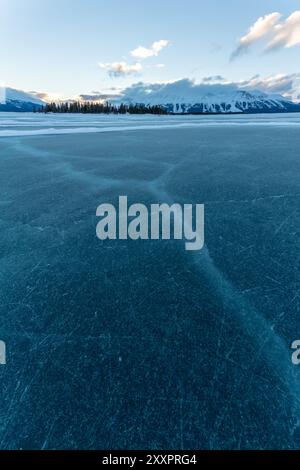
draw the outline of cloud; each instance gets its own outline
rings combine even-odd
[[[124,61],[119,62],[103,63],[99,63],[99,67],[107,72],[110,77],[119,77],[139,74],[143,69],[142,65],[138,60],[135,64],[130,64]],[[148,48],[141,46],[131,51],[130,54],[137,59],[141,60],[149,57],[158,56],[159,52],[171,42],[167,40],[160,40],[156,41]],[[162,68],[166,66],[160,63],[152,66],[152,67],[157,68]]]
[[[113,94],[119,94],[122,89],[121,87],[117,86],[111,86],[103,89],[106,93]],[[94,95],[97,94],[99,95],[103,93],[104,92],[96,90],[92,90],[90,93]]]
[[[261,39],[269,36],[269,40],[264,50],[266,52],[267,52],[281,48],[289,48],[300,44],[300,9],[292,13],[289,17],[281,21],[282,16],[279,12],[274,12],[259,18],[249,29],[248,33],[239,40],[238,46],[231,55],[231,60],[247,52],[250,46]]]
[[[223,76],[219,75],[213,75],[215,76],[211,76],[203,77],[202,80],[203,83],[218,83],[226,81],[226,80]]]
[[[238,47],[234,50],[230,58],[233,59],[247,52],[249,47],[254,43],[268,34],[272,31],[275,25],[279,20],[281,18],[281,14],[277,12],[274,12],[257,19],[255,23],[250,27],[246,35],[240,38]]]
[[[49,94],[45,92],[41,92],[31,91],[29,93],[43,100],[47,100],[49,96]]]
[[[133,75],[137,74],[142,71],[142,65],[138,62],[134,64],[129,64],[123,61],[123,62],[104,63],[100,63],[99,66],[104,70],[106,70],[110,77],[119,77],[129,75]]]
[[[176,81],[161,83],[147,83],[141,82],[134,84],[123,90],[121,100],[125,102],[142,103],[150,103],[154,105],[169,103],[175,103],[200,102],[212,93],[225,93],[237,90],[237,85],[229,83],[223,84],[217,84],[197,83],[194,81],[187,78],[184,78]]]
[[[283,22],[275,25],[274,30],[274,35],[270,42],[268,43],[267,48],[268,51],[283,47],[288,48],[292,47],[296,45],[300,44],[300,11],[295,11]]]
[[[43,101],[47,102],[58,101],[62,99],[62,95],[59,93],[37,92],[39,91],[30,91],[29,93],[37,98],[41,99]]]
[[[258,89],[264,92],[274,94],[279,94],[287,98],[291,99],[295,101],[298,99],[298,95],[300,91],[300,73],[296,73],[292,74],[279,74],[267,77],[261,77],[257,75],[248,80],[245,80],[238,83],[241,87],[249,88],[254,89]]]
[[[114,99],[119,95],[115,94],[103,93],[100,93],[96,94],[83,94],[79,95],[79,99],[80,101],[97,102],[103,102],[112,99]]]
[[[138,59],[144,59],[155,56],[158,56],[161,50],[170,44],[170,40],[158,40],[160,41],[156,41],[148,48],[141,46],[138,47],[130,52],[131,56],[132,56]]]

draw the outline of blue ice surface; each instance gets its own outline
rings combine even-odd
[[[0,449],[294,449],[300,446],[300,370],[291,363],[291,341],[300,338],[299,297],[300,158],[300,115],[218,116],[72,116],[2,113],[0,117],[0,255],[0,339],[7,343],[7,364],[0,367]],[[117,203],[118,195],[128,195],[129,202],[205,203],[205,247],[201,252],[189,253],[180,241],[101,241],[96,238],[96,207],[103,202]]]

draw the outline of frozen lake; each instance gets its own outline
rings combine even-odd
[[[0,137],[15,136],[38,135],[64,134],[75,133],[92,133],[135,130],[145,130],[185,128],[196,128],[206,126],[248,126],[269,126],[291,127],[300,126],[300,114],[293,113],[287,114],[236,115],[216,115],[198,116],[188,115],[160,116],[146,115],[142,116],[132,115],[127,116],[121,115],[116,116],[114,115],[55,114],[23,113],[0,113]]]
[[[300,115],[154,116],[51,115],[0,113],[0,206],[1,210],[0,265],[0,338],[7,344],[7,365],[1,366],[0,449],[28,448],[203,449],[300,448],[300,370],[291,363],[291,342],[300,338],[299,296],[300,244]],[[205,203],[205,248],[199,252],[187,252],[179,241],[99,241],[96,237],[96,207],[103,202],[117,203],[118,195],[128,195],[129,202]]]

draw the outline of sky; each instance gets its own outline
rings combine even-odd
[[[51,97],[69,98],[83,94],[90,95],[111,94],[140,81],[153,83],[171,81],[188,78],[198,83],[206,80],[235,82],[253,80],[264,86],[276,86],[284,80],[283,88],[288,89],[287,80],[299,79],[300,29],[300,0],[103,0],[0,0],[0,38],[1,42],[0,81],[8,86],[23,90],[47,93]]]

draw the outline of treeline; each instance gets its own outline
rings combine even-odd
[[[76,101],[76,102],[53,103],[49,103],[42,107],[37,110],[37,112],[48,113],[75,113],[114,114],[168,114],[165,108],[159,105],[149,106],[142,104],[129,105],[125,104],[115,105],[109,103],[105,103],[85,102]]]

